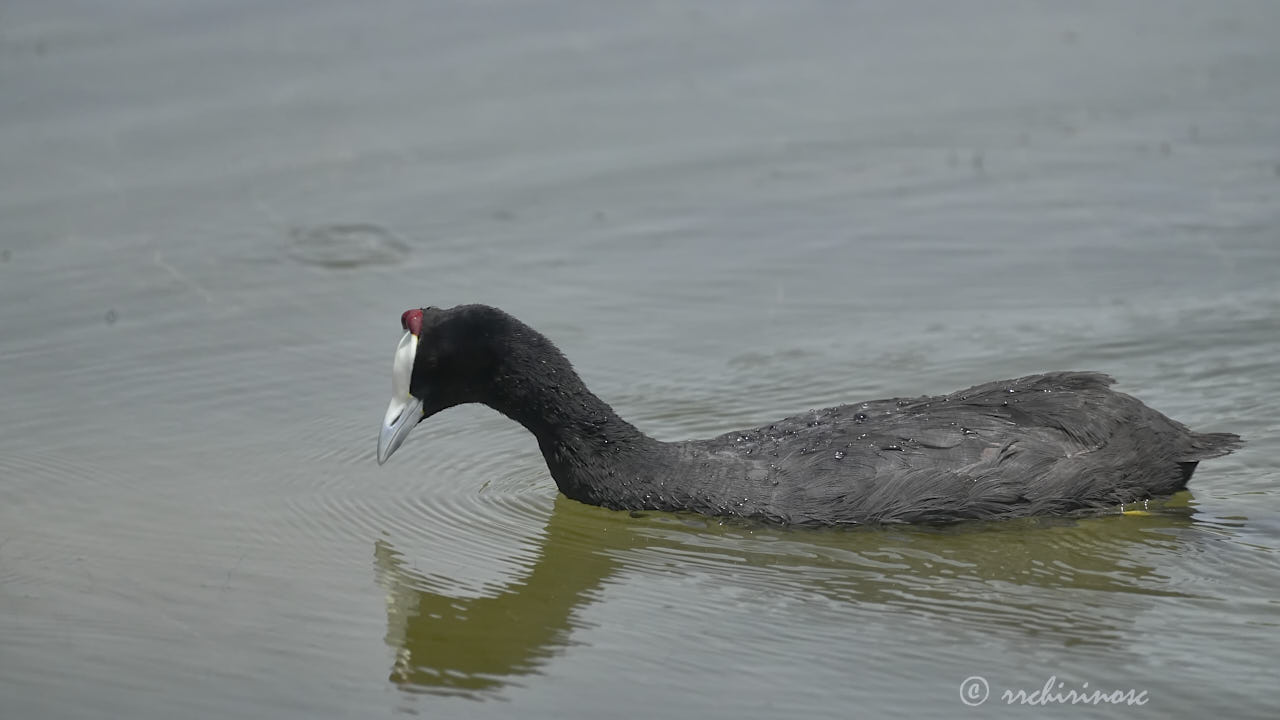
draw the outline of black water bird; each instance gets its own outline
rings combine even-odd
[[[623,419],[586,387],[566,358],[549,339],[503,311],[479,304],[446,309],[428,308],[405,311],[393,371],[393,395],[379,439],[377,461],[383,464],[418,422],[456,404],[483,403],[521,424],[535,436],[553,478],[566,497],[616,510],[683,511],[801,525],[925,523],[1098,512],[1184,489],[1199,461],[1228,454],[1243,443],[1234,433],[1196,433],[1130,396],[1110,389],[1112,378],[1094,372],[1054,372],[983,384],[944,396],[886,399],[814,410],[764,426],[697,441],[661,442],[648,436]]]

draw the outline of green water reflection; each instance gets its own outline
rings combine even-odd
[[[440,581],[422,574],[389,541],[377,540],[374,549],[376,578],[387,595],[387,642],[396,652],[389,679],[403,690],[480,696],[529,675],[572,644],[577,615],[620,570],[642,575],[649,569],[707,575],[765,593],[817,593],[852,613],[872,611],[925,615],[1015,642],[1033,640],[1061,645],[1124,643],[1118,627],[1150,605],[1151,596],[1185,596],[1160,567],[1195,537],[1196,524],[1183,496],[1145,515],[1115,515],[1074,520],[1048,519],[927,529],[795,530],[728,525],[682,516],[633,516],[591,508],[558,496],[534,560],[524,577],[488,596],[476,598],[451,596]],[[1100,607],[1081,608],[1081,596],[1114,598]]]

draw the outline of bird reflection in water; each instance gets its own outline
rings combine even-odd
[[[614,572],[617,561],[608,556],[610,546],[599,539],[620,535],[618,514],[584,506],[559,496],[538,554],[524,579],[512,582],[491,597],[456,597],[434,591],[440,584],[414,569],[390,543],[378,539],[374,549],[377,578],[386,593],[388,624],[386,641],[397,653],[389,679],[404,689],[468,695],[504,686],[511,678],[534,673],[541,662],[570,643],[574,609],[588,600],[592,591]]]
[[[376,580],[386,593],[387,643],[396,652],[389,680],[405,691],[484,698],[538,670],[573,643],[573,633],[584,624],[575,618],[622,565],[643,576],[663,554],[639,550],[670,550],[661,573],[718,574],[722,584],[757,585],[762,605],[788,593],[798,597],[825,596],[849,614],[849,640],[856,641],[866,613],[877,612],[877,623],[891,622],[894,614],[929,615],[953,631],[958,626],[1015,644],[1031,638],[1068,645],[1099,645],[1107,652],[1132,640],[1121,630],[1152,605],[1155,596],[1182,596],[1159,570],[1159,558],[1174,555],[1197,536],[1185,493],[1149,513],[1072,519],[1047,518],[926,528],[873,528],[829,531],[726,524],[690,516],[658,514],[637,516],[585,506],[558,495],[536,557],[525,576],[484,597],[456,597],[442,590],[445,583],[420,572],[389,542],[379,539],[374,546]],[[1114,600],[1082,608],[1078,590],[1111,594]]]

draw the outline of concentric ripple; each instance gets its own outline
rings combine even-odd
[[[401,263],[411,253],[409,244],[383,227],[370,223],[340,223],[319,226],[294,228],[289,235],[289,241],[286,247],[289,257],[304,264],[334,269],[352,269],[370,265]]]

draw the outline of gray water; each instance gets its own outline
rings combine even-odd
[[[1280,639],[1280,41],[1280,2],[949,2],[463,3],[10,2],[0,8],[0,717],[9,718],[624,717],[702,718],[1007,716],[1276,717]],[[497,304],[550,335],[620,414],[662,439],[708,436],[833,403],[955,390],[978,382],[1059,368],[1111,372],[1124,390],[1197,429],[1238,432],[1250,443],[1241,453],[1202,464],[1190,490],[1138,514],[947,528],[814,532],[599,510],[558,497],[531,436],[494,412],[468,406],[431,418],[383,468],[373,458],[403,309],[468,302]],[[1006,707],[1002,692],[1039,689],[1054,678],[1068,689],[1135,690],[1145,706]],[[986,680],[991,697],[976,711],[962,703],[960,684],[973,675]]]

